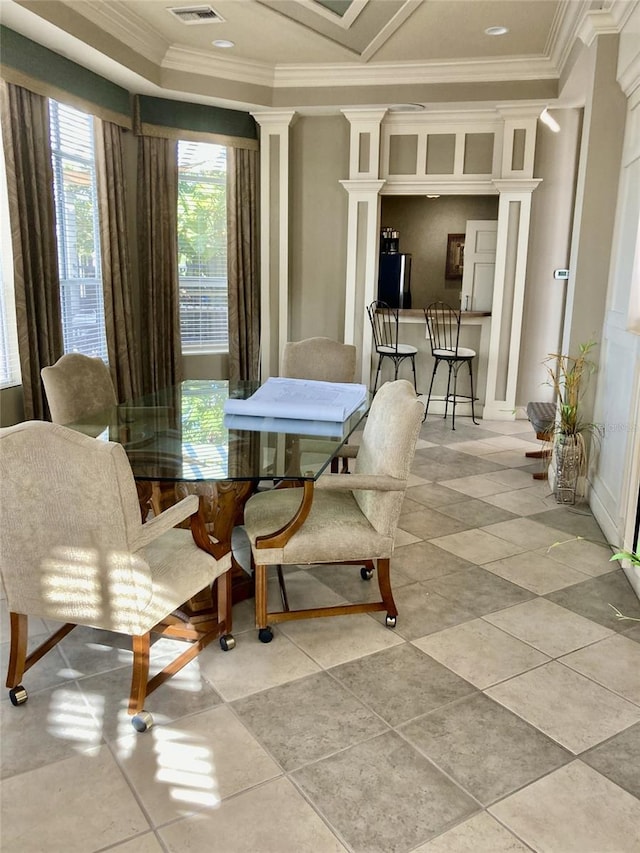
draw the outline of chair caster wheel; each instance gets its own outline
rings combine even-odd
[[[140,733],[144,733],[153,726],[153,716],[148,712],[143,710],[133,716],[131,722],[134,729]]]
[[[258,635],[258,639],[263,643],[270,643],[273,638],[273,631],[268,625],[267,627],[259,629]]]
[[[397,621],[397,617],[395,616],[391,616],[387,614],[385,622],[387,628],[395,628],[396,626]]]
[[[22,685],[18,685],[9,691],[9,697],[11,702],[14,706],[18,706],[23,704],[27,702],[28,697],[28,693]]]
[[[236,643],[235,639],[232,634],[227,634],[220,637],[219,642],[221,647],[224,652],[229,651],[235,648]]]
[[[362,580],[368,581],[372,579],[373,575],[373,569],[362,567],[360,573]]]

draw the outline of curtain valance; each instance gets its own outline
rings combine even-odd
[[[249,113],[207,105],[184,102],[136,94],[134,98],[134,132],[141,136],[159,137],[177,140],[189,140],[219,144],[232,148],[258,150],[257,127],[254,119]]]
[[[131,97],[128,91],[103,77],[5,27],[0,27],[0,37],[2,45],[2,62],[0,66],[0,76],[9,83],[17,85],[38,95],[57,100],[128,129],[132,127]]]

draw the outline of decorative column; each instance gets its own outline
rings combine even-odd
[[[517,383],[522,325],[532,194],[541,181],[533,176],[537,120],[542,106],[527,106],[503,107],[499,110],[504,120],[501,177],[492,181],[499,193],[498,223],[494,285],[485,403],[483,413],[484,419],[515,420]]]
[[[295,121],[296,111],[272,111],[251,113],[260,127],[260,246],[261,308],[261,377],[263,381],[271,375],[277,376],[283,347],[288,338],[289,326],[289,129]]]
[[[375,299],[377,290],[378,240],[380,204],[379,193],[385,181],[379,179],[380,163],[380,125],[387,110],[356,109],[342,111],[351,124],[349,179],[341,182],[349,195],[344,334],[345,342],[356,345],[360,360],[357,369],[364,384],[369,385],[371,369],[371,336],[366,317],[366,306]]]
[[[483,413],[484,419],[515,420],[517,382],[523,314],[524,295],[532,193],[539,183],[538,179],[525,180],[494,180],[499,193],[498,228],[497,234],[496,257],[485,403]]]

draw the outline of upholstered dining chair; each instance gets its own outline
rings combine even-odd
[[[295,342],[286,342],[283,349],[280,375],[287,378],[304,379],[330,382],[353,383],[356,379],[356,359],[357,351],[355,346],[342,343],[326,337],[313,337]],[[342,461],[342,472],[348,471],[348,460],[356,455],[357,447],[345,445],[340,449],[339,456]],[[311,454],[315,446],[324,451],[321,440],[305,439],[301,449]],[[332,459],[331,470],[337,473],[339,465],[339,458]]]
[[[113,406],[118,402],[109,368],[102,359],[91,357],[78,353],[69,353],[62,356],[56,363],[41,370],[41,376],[53,423],[69,424]]]
[[[342,343],[326,337],[312,337],[296,342],[286,342],[284,346],[280,373],[282,377],[333,382],[353,383],[355,379],[356,365],[356,346]]]
[[[409,344],[399,343],[399,317],[398,310],[379,300],[373,302],[367,307],[367,311],[372,329],[374,344],[378,359],[373,391],[375,395],[382,365],[384,359],[390,359],[394,365],[394,379],[398,379],[398,370],[403,361],[409,360],[412,368],[414,389],[417,394],[415,359],[417,352],[417,348]]]
[[[10,615],[10,657],[6,682],[13,705],[26,703],[28,694],[21,682],[24,674],[78,624],[131,636],[133,665],[128,708],[135,730],[144,731],[154,722],[144,707],[146,697],[217,637],[224,651],[236,645],[231,630],[230,556],[206,535],[197,495],[187,497],[148,522],[142,524],[134,478],[122,445],[95,439],[62,426],[42,421],[30,421],[0,430],[0,498],[3,512],[0,533],[0,567]],[[149,659],[152,633],[189,641],[189,647],[149,680]],[[64,623],[45,641],[27,655],[27,630],[29,617]],[[197,596],[198,613],[192,624],[176,611]],[[173,529],[188,518],[192,529]],[[217,613],[211,605],[213,583],[217,600]]]
[[[398,612],[393,598],[390,579],[390,559],[393,552],[395,534],[425,407],[424,398],[418,398],[412,385],[406,379],[383,384],[374,399],[368,416],[352,475],[325,474],[316,482],[311,504],[308,482],[303,488],[278,488],[251,496],[245,507],[245,529],[250,541],[255,574],[255,613],[259,639],[269,643],[273,635],[269,622],[273,623],[303,618],[385,611],[387,627],[395,627]],[[270,611],[268,607],[266,571],[271,564],[360,564],[362,579],[370,579],[376,567],[380,594],[379,601],[297,610]]]
[[[459,343],[461,314],[445,302],[433,302],[424,310],[428,337],[429,337],[434,364],[427,399],[425,414],[426,419],[435,377],[439,367],[444,362],[448,367],[447,389],[445,399],[445,418],[447,417],[449,403],[452,403],[452,429],[455,430],[455,416],[457,404],[462,401],[470,402],[473,423],[477,425],[474,406],[475,398],[472,361],[476,358],[476,351],[470,348],[462,347]],[[467,365],[470,379],[470,395],[458,395],[457,388],[458,374],[462,365]]]

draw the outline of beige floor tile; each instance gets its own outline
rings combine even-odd
[[[411,473],[408,478],[408,487],[416,486],[418,485],[422,485],[432,482],[424,477],[421,477],[415,474]]]
[[[577,569],[587,575],[594,577],[616,570],[619,564],[615,561],[611,562],[610,558],[613,552],[609,547],[577,537],[573,538],[565,534],[562,543],[550,547],[547,552],[548,557],[570,567]]]
[[[486,475],[491,480],[497,483],[508,485],[511,489],[530,488],[531,484],[535,482],[529,472],[523,471],[516,469],[506,469],[492,472]]]
[[[533,436],[533,431],[529,421],[525,418],[517,418],[514,420],[504,421],[490,420],[482,420],[482,426],[494,432],[506,435],[519,434]]]
[[[366,614],[316,618],[284,623],[280,626],[283,633],[308,655],[322,667],[327,668],[400,644],[404,639]],[[275,641],[268,645],[275,645]]]
[[[457,442],[444,445],[449,448],[461,452],[476,456],[483,456],[488,454],[497,452],[497,448],[487,440],[477,439],[479,440]]]
[[[640,705],[640,644],[619,635],[614,635],[607,639],[563,657],[561,662],[628,700]]]
[[[301,853],[305,851],[316,853],[344,853],[345,849],[322,820],[289,781],[282,778],[244,793],[223,803],[217,811],[197,815],[172,824],[158,832],[171,853],[184,853],[188,851],[225,850],[235,853],[255,853],[262,850],[283,853]]]
[[[543,666],[488,689],[487,694],[576,754],[592,747],[640,720],[640,708],[558,662],[553,661]]]
[[[472,497],[483,498],[488,495],[491,495],[510,490],[513,487],[508,484],[502,483],[492,479],[487,475],[473,475],[440,481],[440,485],[455,490]]]
[[[415,535],[403,530],[399,526],[396,531],[395,538],[395,546],[398,547],[411,544],[422,541],[419,537]]]
[[[522,516],[527,516],[546,511],[555,505],[555,498],[552,496],[541,494],[539,489],[534,487],[518,489],[494,495],[485,496],[484,500],[499,508],[505,509]]]
[[[230,652],[220,655],[199,657],[201,672],[225,701],[232,701],[243,696],[281,684],[319,670],[319,666],[285,636],[279,630],[277,625],[274,629],[274,639],[270,644],[264,644],[259,641],[255,629],[242,634],[236,634],[236,647]]]
[[[85,853],[117,843],[149,829],[149,825],[124,777],[107,747],[101,747],[79,756],[75,756],[25,773],[4,781],[1,786],[2,837],[13,849],[29,853],[41,853],[45,851],[63,851],[67,853]]]
[[[575,761],[541,779],[493,806],[488,810],[535,850],[551,853],[636,853],[640,848],[640,801],[580,761]]]
[[[523,546],[522,550],[533,550],[551,546],[556,542],[564,540],[568,537],[565,532],[530,519],[520,518],[489,525],[482,528],[485,532]]]
[[[502,435],[489,438],[485,438],[474,441],[454,443],[445,446],[475,455],[483,456],[505,451],[515,451],[524,453],[531,450],[531,444],[516,436],[506,435]]]
[[[435,443],[424,439],[418,438],[416,445],[416,450],[428,448],[432,447],[437,446]]]
[[[194,812],[218,809],[223,799],[280,775],[280,769],[227,706],[219,706],[208,711],[184,718],[170,725],[153,727],[142,737],[134,733],[113,743],[113,750],[155,827]]]
[[[109,852],[114,851],[117,853],[163,853],[163,849],[160,843],[154,833],[147,833],[137,837],[111,848]]]
[[[534,647],[550,657],[557,657],[608,637],[614,636],[614,632],[594,622],[542,598],[537,598],[482,617],[490,623]],[[638,673],[640,673],[640,646],[629,640],[630,645],[637,647],[638,661]]]
[[[413,644],[479,688],[483,689],[544,663],[549,660],[547,656],[481,619],[476,619],[415,640]]]
[[[484,568],[539,595],[545,595],[556,590],[587,580],[588,576],[576,570],[549,559],[544,552],[528,551],[523,553],[500,560],[483,564]]]
[[[1,778],[12,777],[67,758],[101,744],[102,727],[95,719],[74,682],[32,694],[24,705],[15,708],[5,697],[0,704],[0,718],[2,734],[0,753]],[[29,691],[29,680],[25,677],[26,690]]]
[[[486,812],[482,812],[438,837],[415,849],[414,853],[525,853],[530,850]]]
[[[483,458],[501,465],[512,467],[523,467],[531,464],[531,459],[526,457],[524,450],[503,450],[498,452],[486,455]],[[530,449],[531,445],[526,448]]]
[[[514,555],[528,550],[526,546],[520,546],[514,543],[490,534],[483,529],[473,529],[431,539],[431,543],[471,562],[481,565]]]

